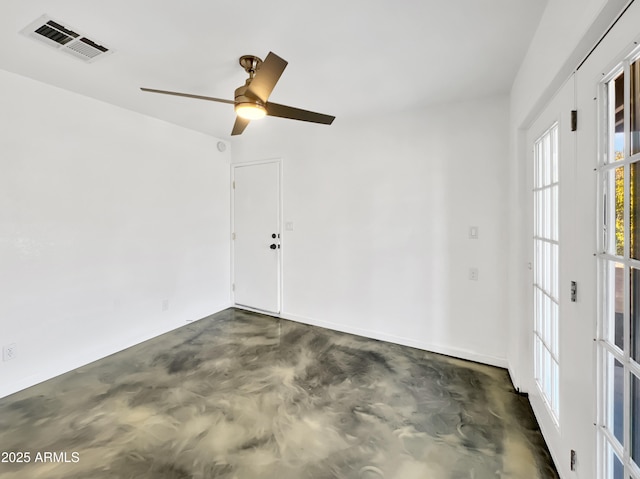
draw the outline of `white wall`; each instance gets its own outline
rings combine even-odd
[[[0,346],[16,343],[17,358],[0,364],[0,397],[10,393],[227,307],[230,301],[229,280],[229,153],[218,153],[216,139],[37,82],[0,70],[0,313]]]
[[[535,107],[541,108],[564,82],[610,24],[612,18],[626,0],[548,0],[547,6],[513,84],[510,101],[512,124],[521,125],[530,114],[535,114]]]
[[[503,366],[506,358],[506,210],[508,98],[498,97],[370,118],[337,118],[330,127],[272,118],[251,124],[243,135],[233,141],[233,163],[279,157],[283,159],[284,222],[294,222],[294,231],[283,231],[283,317]],[[468,240],[468,227],[479,226],[479,240]],[[468,268],[479,267],[479,282],[468,280]]]

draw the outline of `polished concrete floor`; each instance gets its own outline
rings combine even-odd
[[[230,309],[13,395],[0,400],[0,459],[0,479],[148,478],[153,479],[253,479],[351,478],[356,479],[549,479],[558,478],[526,400],[515,394],[505,370],[458,360],[402,346],[347,335],[248,312]],[[29,462],[16,463],[19,453],[29,452]]]

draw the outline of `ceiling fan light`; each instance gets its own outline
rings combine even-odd
[[[265,117],[266,113],[266,109],[262,105],[255,103],[240,103],[235,105],[235,110],[237,115],[242,118],[249,120],[255,120],[260,119]]]

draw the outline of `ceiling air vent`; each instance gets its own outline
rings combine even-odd
[[[70,54],[87,62],[92,62],[101,57],[111,53],[111,50],[95,41],[90,39],[73,29],[63,25],[45,15],[32,22],[20,32],[31,38],[39,41],[57,49]]]

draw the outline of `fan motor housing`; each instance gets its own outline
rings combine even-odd
[[[248,87],[250,82],[248,79],[246,84],[236,89],[234,95],[235,104],[237,105],[241,103],[249,103],[253,104],[258,105],[264,108],[265,106],[263,102],[257,98],[251,96],[246,95]]]

